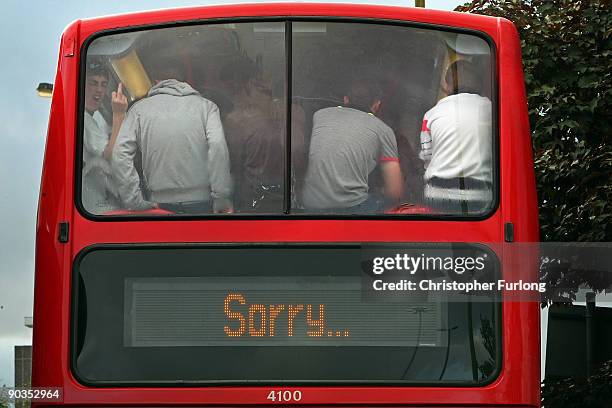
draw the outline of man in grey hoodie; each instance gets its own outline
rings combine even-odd
[[[204,98],[188,84],[174,79],[163,79],[177,76],[167,76],[171,71],[162,66],[152,73],[156,83],[149,91],[147,97],[135,103],[128,112],[119,133],[112,155],[112,165],[121,200],[128,209],[137,210],[160,208],[179,213],[204,213],[212,211],[219,213],[234,212],[231,200],[232,185],[228,150],[217,105]],[[138,149],[142,154],[142,184],[133,162]],[[144,196],[141,186],[146,186],[149,197]]]

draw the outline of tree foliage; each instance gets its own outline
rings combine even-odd
[[[612,361],[608,361],[600,367],[597,373],[584,380],[570,379],[557,380],[553,381],[547,380],[542,384],[542,408],[594,408],[609,407],[612,400]]]
[[[9,408],[8,392],[7,389],[6,385],[3,385],[0,389],[0,408]]]
[[[515,24],[520,34],[533,144],[535,153],[535,167],[539,200],[541,235],[543,241],[612,241],[612,9],[610,0],[475,0],[455,10],[507,18]],[[606,362],[597,373],[586,380],[569,379],[544,382],[542,390],[542,403],[545,408],[597,407],[610,406],[612,399],[612,362]],[[585,281],[585,271],[568,268],[560,264],[551,263],[547,269],[547,280],[554,286],[576,288]],[[609,277],[594,276],[588,283],[595,290],[601,290],[610,284]],[[575,293],[569,293],[568,301],[574,300]]]
[[[541,236],[543,241],[612,241],[612,8],[609,0],[475,0],[455,10],[508,18],[515,24],[520,33],[529,109],[529,115],[535,153],[535,163],[540,209]]]

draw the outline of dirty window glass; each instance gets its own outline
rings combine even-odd
[[[439,30],[392,25],[309,21],[291,23],[291,48],[285,42],[285,22],[272,22],[198,25],[109,35],[95,39],[89,46],[84,63],[81,204],[88,213],[99,215],[161,215],[255,214],[340,215],[449,215],[478,216],[488,213],[494,205],[492,54],[488,42],[477,36]],[[287,88],[287,61],[291,58],[291,86]]]
[[[82,205],[90,213],[100,215],[156,215],[230,213],[280,213],[284,211],[285,115],[285,49],[284,22],[272,23],[251,23],[193,26],[105,36],[95,40],[88,49],[85,72],[83,126]]]
[[[296,22],[293,26],[292,64],[293,74],[292,158],[297,200],[292,203],[292,211],[310,214],[482,214],[488,211],[493,203],[492,170],[491,58],[489,45],[482,39],[474,36],[398,26],[350,23]]]

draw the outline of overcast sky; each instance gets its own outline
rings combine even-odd
[[[0,330],[0,385],[12,385],[14,381],[13,346],[31,344],[31,330],[24,327],[22,318],[32,315],[35,219],[42,161],[50,103],[50,99],[44,99],[37,96],[35,89],[39,82],[53,82],[57,62],[58,46],[61,33],[68,24],[76,19],[150,9],[209,4],[206,0],[131,0],[99,0],[94,2],[71,0],[42,0],[25,2],[21,0],[3,0],[2,5],[2,23],[0,27],[0,55],[4,58],[0,68],[0,213]],[[466,1],[442,0],[426,0],[427,7],[450,10]],[[414,5],[413,1],[401,1],[385,0],[377,4]],[[374,3],[374,1],[351,1],[355,3]]]

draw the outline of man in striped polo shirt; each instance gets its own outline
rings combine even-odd
[[[389,206],[397,204],[402,194],[403,181],[399,164],[397,143],[393,130],[375,115],[381,107],[381,95],[373,81],[359,80],[353,82],[344,98],[344,105],[322,109],[316,112],[313,117],[313,127],[306,173],[302,197],[304,207],[309,211],[332,213],[373,213],[383,210],[380,200],[372,196],[369,187],[369,176],[379,164],[384,182],[384,196]]]

